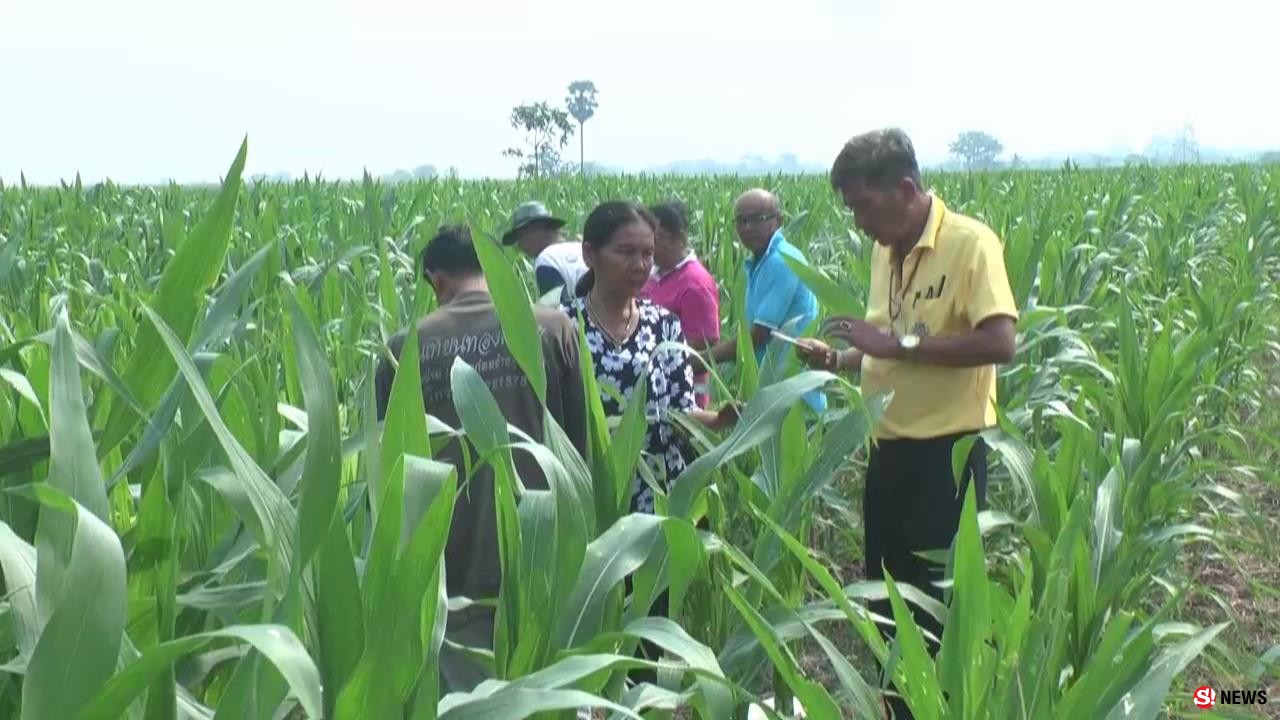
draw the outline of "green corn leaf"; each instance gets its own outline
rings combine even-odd
[[[585,338],[585,321],[580,316],[577,321],[579,354],[585,402],[588,460],[594,498],[595,532],[603,532],[621,517],[630,498],[620,489],[629,486],[630,479],[618,477],[613,457],[612,442],[591,354]]]
[[[646,413],[648,374],[641,372],[633,393],[625,408],[620,422],[609,444],[618,505],[610,515],[617,517],[630,511],[633,492],[633,482],[636,477],[647,439],[648,424],[651,420]]]
[[[3,574],[10,614],[13,618],[15,639],[21,662],[24,666],[29,660],[36,646],[42,627],[38,613],[35,591],[36,583],[36,549],[15,534],[7,523],[0,519],[0,568]]]
[[[693,638],[682,628],[666,618],[649,617],[635,620],[624,629],[623,634],[648,641],[681,658],[692,668],[701,670],[709,676],[723,678],[724,674],[713,652],[707,647]],[[699,684],[708,717],[730,717],[732,705],[732,694],[725,684],[702,678]]]
[[[791,532],[799,532],[799,524],[808,508],[812,507],[811,500],[819,496],[829,485],[836,472],[858,448],[865,444],[875,423],[888,406],[891,396],[886,394],[875,397],[850,410],[828,433],[819,455],[805,471],[799,481],[785,484],[782,491],[772,502],[768,511],[769,517]],[[780,556],[778,536],[763,529],[757,539],[753,561],[765,572],[771,571]]]
[[[746,319],[746,296],[747,278],[745,266],[738,269],[732,297],[737,320],[734,324],[734,330],[736,334],[736,358],[738,378],[738,389],[741,396],[753,398],[759,385],[760,368],[751,334],[751,326]]]
[[[585,692],[574,690],[537,690],[516,687],[484,698],[457,705],[440,715],[440,720],[520,720],[545,712],[593,707],[600,707],[612,710],[634,720],[642,720],[641,716],[629,708]]]
[[[53,348],[49,388],[50,450],[49,480],[51,486],[63,492],[105,523],[108,517],[108,501],[84,405],[79,366],[76,357],[67,316],[63,312],[58,317]],[[36,540],[39,608],[43,623],[65,595],[62,590],[64,572],[69,562],[74,539],[75,514],[42,513]]]
[[[538,328],[527,289],[498,245],[489,238],[476,238],[474,245],[483,269],[508,350],[528,379],[531,387],[538,399],[546,405],[547,380]]]
[[[807,716],[827,720],[838,720],[841,716],[838,706],[821,684],[805,678],[800,672],[795,659],[778,639],[762,616],[729,584],[722,586],[724,593],[759,640],[772,662],[775,669],[800,702]]]
[[[945,712],[945,705],[932,658],[928,655],[923,638],[889,571],[884,570],[885,580],[893,612],[895,627],[894,645],[900,656],[895,675],[895,683],[916,718],[942,718]]]
[[[185,514],[170,501],[169,483],[178,484],[179,473],[160,470],[145,483],[139,508],[137,531],[138,545],[132,554],[135,570],[130,580],[132,592],[144,599],[140,602],[150,605],[154,613],[154,627],[147,628],[148,645],[172,640],[176,632],[178,568],[178,546],[173,542]],[[167,669],[156,679],[147,693],[147,705],[143,715],[149,720],[174,720],[176,709],[175,676]]]
[[[468,438],[482,457],[486,458],[493,470],[493,487],[497,517],[499,557],[504,585],[500,593],[495,632],[495,651],[499,677],[505,676],[512,660],[512,652],[520,646],[517,632],[524,609],[520,592],[507,589],[514,580],[525,576],[520,566],[523,545],[516,500],[521,488],[511,455],[509,434],[505,420],[496,401],[478,373],[459,357],[455,359],[451,372],[451,384],[455,405]]]
[[[871,687],[843,653],[826,635],[811,626],[808,633],[816,641],[831,664],[832,669],[839,680],[844,692],[843,701],[852,705],[856,717],[878,718],[883,711],[881,694]]]
[[[426,413],[423,401],[419,355],[420,351],[416,325],[412,325],[405,337],[386,407],[385,421],[381,438],[381,449],[379,465],[383,473],[378,483],[370,488],[376,500],[385,496],[385,487],[400,458],[406,454],[424,458],[431,458],[431,451],[425,419]],[[381,514],[381,508],[375,504],[375,517]]]
[[[522,619],[519,643],[513,654],[512,666],[521,668],[542,666],[550,653],[550,640],[547,620],[554,616],[560,592],[555,583],[558,575],[556,557],[558,551],[556,498],[551,491],[530,490],[522,497],[517,507],[521,536],[521,557],[519,568],[522,574],[515,587],[520,587]]]
[[[878,659],[883,662],[888,655],[888,649],[869,611],[862,608],[857,608],[850,602],[850,598],[856,598],[857,594],[841,587],[830,571],[814,558],[812,551],[768,516],[761,516],[761,521],[778,537],[784,548],[792,554],[815,580],[843,615],[856,629]]]
[[[394,327],[398,325],[403,315],[401,311],[401,302],[395,284],[388,257],[386,243],[379,243],[378,249],[379,259],[378,285],[380,302],[384,314],[383,319],[384,327]]]
[[[213,204],[189,237],[181,244],[161,275],[156,293],[146,308],[151,313],[155,313],[172,331],[181,347],[191,337],[198,313],[204,302],[204,294],[216,281],[222,269],[230,240],[248,144],[247,137],[242,143]],[[149,408],[158,401],[175,374],[175,366],[170,354],[162,352],[162,340],[152,325],[141,325],[135,348],[123,377],[125,386],[131,389],[142,406]],[[106,425],[102,448],[104,452],[112,449],[131,432],[140,418],[123,406],[116,406]]]
[[[649,556],[659,536],[662,519],[656,516],[638,513],[624,516],[612,527],[589,545],[577,581],[570,591],[554,635],[554,647],[561,649],[573,647],[590,639],[600,632],[604,619],[604,604],[609,594],[623,579],[641,566]]]
[[[863,318],[866,313],[864,303],[835,281],[827,277],[825,273],[793,257],[784,255],[783,259],[800,280],[812,291],[820,303],[834,314],[850,316],[856,318]]]
[[[177,338],[156,312],[144,307],[144,312],[157,329],[162,341],[177,363],[178,368],[204,417],[231,465],[231,473],[208,473],[203,479],[212,482],[241,513],[241,517],[255,530],[261,546],[267,550],[272,560],[269,564],[268,581],[275,598],[283,597],[293,562],[296,515],[288,500],[278,488],[253,461],[222,420],[197,368]]]
[[[619,703],[635,712],[642,713],[647,710],[659,710],[671,712],[688,701],[688,693],[677,693],[647,683],[643,683],[628,690],[620,699]],[[609,720],[621,720],[625,715],[618,713],[609,715]]]
[[[1127,720],[1133,718],[1154,718],[1163,706],[1174,678],[1184,670],[1226,627],[1226,622],[1205,629],[1162,654],[1149,671],[1130,692],[1126,693],[1106,715],[1107,720]]]
[[[568,655],[550,666],[510,682],[497,681],[483,684],[470,693],[452,693],[440,703],[440,720],[453,720],[457,718],[524,718],[546,710],[597,707],[611,709],[628,717],[637,717],[632,710],[588,692],[567,689],[614,670],[671,668],[671,664],[654,662],[613,654]],[[719,677],[698,667],[680,666],[700,677],[716,681]]]
[[[298,554],[294,568],[299,570],[308,563],[328,534],[338,499],[341,463],[341,439],[339,425],[337,394],[331,372],[317,336],[296,302],[289,302],[294,346],[307,410],[307,449],[298,514]]]
[[[62,490],[50,485],[38,484],[23,487],[24,494],[40,503],[46,513],[65,514],[71,518],[72,545],[69,559],[61,578],[60,599],[43,628],[30,658],[22,686],[22,719],[73,717],[90,701],[98,688],[114,674],[123,636],[126,617],[126,573],[124,553],[118,538],[108,525]]]
[[[18,475],[29,470],[38,464],[48,459],[50,452],[49,438],[45,436],[28,438],[15,441],[0,448],[0,476],[5,477]]]
[[[190,635],[149,648],[137,659],[126,666],[99,689],[91,701],[75,716],[77,720],[113,720],[122,716],[129,705],[145,691],[151,681],[181,658],[201,650],[216,642],[229,640],[247,643],[269,660],[286,679],[292,692],[310,716],[321,717],[322,707],[321,701],[320,676],[306,650],[293,632],[287,627],[271,625],[228,626],[219,630]]]
[[[950,697],[949,708],[953,716],[964,717],[985,704],[985,689],[989,686],[995,667],[988,643],[992,637],[991,597],[986,567],[986,559],[978,526],[974,483],[967,486],[954,548],[954,586],[950,593],[951,603],[944,628],[937,665],[938,677]]]
[[[341,521],[342,515],[335,510],[327,534],[313,566],[315,587],[315,619],[318,642],[318,661],[324,693],[324,717],[333,717],[338,697],[352,675],[364,651],[365,635],[364,612],[355,562],[346,529]]]
[[[670,514],[687,518],[697,497],[703,490],[711,473],[717,468],[744,453],[758,446],[778,431],[787,413],[808,392],[818,388],[836,377],[821,371],[808,371],[764,388],[753,396],[742,411],[740,418],[732,433],[719,445],[690,464],[674,482],[670,492]]]
[[[47,428],[48,421],[44,406],[28,379],[22,374],[6,368],[0,368],[0,379],[11,387],[36,410]]]
[[[349,683],[338,698],[336,713],[337,718],[389,717],[401,713],[404,706],[412,698],[427,655],[425,647],[431,634],[424,634],[424,628],[434,628],[439,607],[438,588],[443,576],[444,549],[449,536],[452,513],[457,493],[456,475],[450,471],[432,500],[426,512],[414,525],[409,542],[394,562],[370,567],[369,573],[391,573],[392,577],[372,577],[383,590],[370,596],[365,651]],[[399,536],[397,505],[401,505],[404,487],[418,483],[432,483],[429,466],[409,460],[404,463],[404,481],[391,480],[381,522],[391,528],[384,534],[393,538]],[[383,553],[395,553],[394,542],[375,541],[374,550]]]

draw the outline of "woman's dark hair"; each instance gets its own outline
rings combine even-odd
[[[687,237],[688,231],[688,209],[685,203],[679,200],[673,200],[653,205],[648,208],[651,214],[655,217],[662,229],[678,237]]]
[[[482,273],[482,268],[475,250],[471,233],[467,225],[443,225],[422,251],[420,265],[424,278],[428,271],[445,273],[456,276],[469,276]]]
[[[641,205],[624,201],[607,201],[597,206],[586,218],[583,228],[583,242],[598,251],[603,249],[611,243],[619,229],[640,222],[646,223],[650,228],[656,231],[658,221],[650,211]],[[580,278],[575,288],[575,295],[580,296],[586,295],[594,285],[594,271],[588,269]]]

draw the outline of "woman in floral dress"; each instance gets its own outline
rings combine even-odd
[[[652,273],[656,220],[645,208],[631,203],[613,201],[600,204],[588,217],[583,228],[583,257],[589,271],[579,281],[575,298],[563,307],[570,316],[584,319],[586,343],[591,355],[606,416],[620,417],[643,377],[647,382],[645,413],[648,421],[644,458],[663,484],[671,483],[685,468],[689,459],[668,413],[679,410],[713,430],[725,429],[737,419],[735,407],[727,405],[716,413],[699,408],[694,397],[693,368],[686,353],[678,348],[658,349],[664,342],[685,343],[679,318],[639,295]],[[633,483],[632,511],[653,512],[654,500],[652,490],[638,476]]]

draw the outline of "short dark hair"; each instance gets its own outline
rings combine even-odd
[[[831,187],[837,191],[852,182],[862,182],[869,186],[884,189],[904,178],[910,178],[919,186],[923,186],[917,160],[911,140],[903,130],[896,128],[885,128],[857,135],[846,142],[834,161],[830,174]]]
[[[601,203],[588,215],[583,227],[583,242],[596,250],[601,250],[611,244],[617,231],[624,227],[637,223],[644,223],[656,231],[658,221],[651,212],[642,205],[630,202],[614,200]],[[575,294],[581,296],[587,294],[594,285],[594,272],[589,270],[580,277],[575,289]]]
[[[649,206],[648,210],[656,219],[660,227],[670,233],[682,237],[687,235],[689,223],[688,216],[688,209],[685,203],[679,200],[671,200],[666,202]]]
[[[477,256],[469,226],[460,224],[442,226],[424,248],[420,256],[421,271],[424,275],[428,272],[440,272],[457,276],[468,276],[482,273],[482,268]]]

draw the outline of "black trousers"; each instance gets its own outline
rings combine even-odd
[[[924,550],[947,550],[957,531],[968,483],[973,482],[979,511],[986,509],[987,447],[980,437],[973,443],[959,487],[955,481],[952,466],[952,450],[957,440],[973,433],[961,433],[936,438],[879,440],[872,444],[864,490],[863,505],[866,575],[871,580],[883,579],[886,568],[897,584],[908,583],[942,602],[944,592],[933,583],[943,579],[946,566],[926,560],[913,553]],[[940,639],[943,625],[922,609],[908,602],[915,624]],[[869,603],[871,611],[888,618],[894,616],[888,599]],[[912,718],[901,699],[893,697],[888,700],[896,718]],[[931,656],[937,652],[937,643],[925,638]],[[893,638],[892,626],[881,626],[885,636]]]

